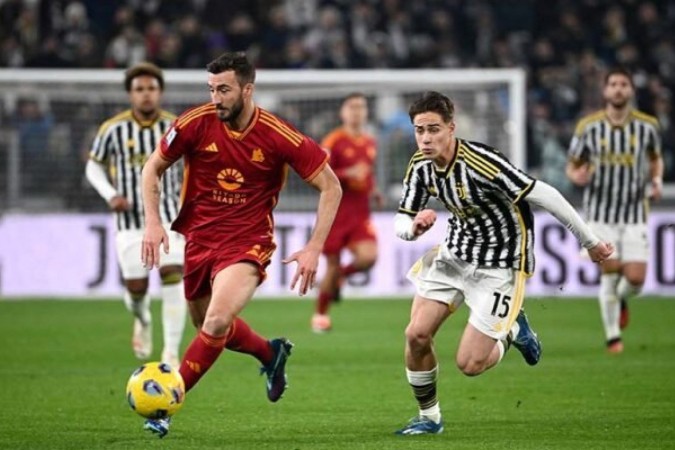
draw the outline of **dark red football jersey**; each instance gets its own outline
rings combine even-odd
[[[330,165],[340,180],[343,191],[342,199],[335,222],[336,225],[347,220],[357,219],[361,220],[370,216],[370,196],[375,186],[374,167],[376,156],[376,142],[373,136],[366,134],[358,136],[351,135],[343,128],[337,128],[327,135],[322,142],[322,147],[330,153]],[[357,180],[345,176],[344,171],[357,164],[365,164],[370,172],[362,179]]]
[[[256,107],[251,123],[243,132],[235,132],[218,119],[214,104],[206,104],[189,110],[179,116],[161,140],[160,147],[161,156],[170,161],[184,157],[185,169],[182,193],[182,206],[178,217],[173,224],[173,229],[183,234],[189,239],[211,248],[234,242],[267,243],[273,240],[273,211],[286,178],[288,165],[308,182],[322,170],[328,159],[326,152],[314,141],[301,133],[291,125],[262,108]]]

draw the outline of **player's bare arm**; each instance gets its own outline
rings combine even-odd
[[[317,217],[312,235],[306,246],[282,261],[286,264],[295,261],[297,265],[296,270],[291,282],[291,289],[295,289],[296,282],[300,281],[299,294],[304,295],[314,284],[320,255],[325,241],[332,226],[342,195],[342,191],[338,179],[329,165],[325,165],[321,172],[308,182],[312,186],[321,192],[317,210]]]
[[[385,203],[385,197],[383,193],[376,187],[372,190],[371,197],[373,199],[375,206],[377,209],[381,209],[384,207]]]
[[[142,176],[142,193],[146,223],[143,242],[141,259],[146,267],[159,267],[160,257],[159,247],[163,244],[164,252],[169,253],[169,241],[168,236],[162,224],[159,212],[160,192],[160,180],[165,171],[173,164],[160,156],[160,151],[156,149],[143,167]]]
[[[592,167],[588,161],[578,160],[571,160],[567,163],[566,170],[566,175],[575,185],[584,187],[586,185],[590,182],[590,178],[592,174]]]
[[[651,159],[649,165],[649,169],[651,180],[651,187],[650,198],[656,201],[660,200],[662,196],[663,184],[663,174],[664,168],[663,159],[659,156],[658,156]]]

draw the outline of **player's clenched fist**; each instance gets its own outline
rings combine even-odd
[[[416,236],[420,236],[433,226],[437,218],[436,212],[431,209],[425,209],[417,213],[413,221],[412,228],[413,234]]]
[[[588,250],[588,253],[592,261],[595,262],[600,263],[608,259],[614,252],[614,247],[611,243],[603,242],[599,242],[598,244]]]

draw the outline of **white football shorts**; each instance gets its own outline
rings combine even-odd
[[[617,259],[623,262],[647,262],[649,258],[649,250],[648,229],[646,224],[609,224],[597,222],[589,222],[589,226],[596,236],[603,241],[612,243],[615,247],[615,251],[609,259]]]
[[[447,304],[452,312],[465,302],[470,309],[469,323],[482,333],[494,339],[503,339],[511,328],[523,304],[526,277],[525,273],[512,269],[481,267],[474,266],[454,256],[443,246],[430,250],[412,266],[406,277],[416,286],[417,295]]]
[[[138,279],[147,278],[149,273],[149,269],[143,266],[141,259],[142,242],[144,233],[143,230],[121,230],[116,232],[116,246],[118,261],[124,279]],[[172,265],[184,265],[184,258],[185,240],[182,235],[171,230],[169,224],[163,224],[169,236],[169,254],[164,253],[164,249],[160,245],[160,267]]]

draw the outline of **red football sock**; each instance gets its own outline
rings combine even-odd
[[[316,304],[316,314],[327,314],[331,304],[333,298],[332,294],[324,292],[325,291],[320,291]]]
[[[272,361],[274,354],[268,341],[251,329],[251,327],[242,319],[237,316],[230,327],[225,346],[228,349],[234,351],[251,355],[258,359],[264,365]]]
[[[179,371],[185,383],[186,392],[190,390],[209,369],[216,360],[222,351],[225,345],[226,336],[212,336],[201,330],[189,346],[184,355]]]
[[[362,270],[358,268],[352,263],[349,264],[340,268],[340,272],[343,277],[347,277],[353,274],[361,271]]]

